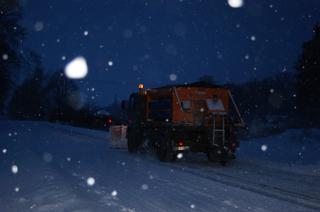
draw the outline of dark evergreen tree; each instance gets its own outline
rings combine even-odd
[[[23,119],[42,119],[45,114],[45,101],[46,95],[43,88],[44,84],[44,74],[42,66],[40,57],[32,52],[30,53],[29,66],[33,68],[32,75],[25,80],[15,91],[9,105],[9,115],[14,118]]]
[[[4,0],[0,0],[0,71],[0,111],[2,111],[6,99],[8,95],[9,91],[14,83],[13,78],[13,73],[18,69],[21,62],[21,55],[19,51],[20,46],[24,37],[24,30],[19,24],[21,17],[21,8],[18,0],[10,0],[12,1]]]
[[[69,118],[67,116],[79,109],[82,103],[81,100],[81,96],[79,92],[78,86],[76,85],[75,81],[69,79],[64,76],[63,71],[57,71],[50,77],[48,82],[44,89],[44,93],[46,94],[46,109],[48,112],[51,119],[56,120],[65,120]]]
[[[316,25],[313,30],[314,34],[311,40],[303,44],[303,51],[301,56],[296,66],[297,72],[297,80],[296,84],[297,94],[297,111],[299,114],[301,119],[305,121],[306,126],[309,127],[320,126],[320,62],[320,25]]]

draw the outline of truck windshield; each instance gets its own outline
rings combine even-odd
[[[149,103],[149,105],[148,118],[153,120],[154,121],[167,121],[171,120],[172,112],[172,100],[170,99],[163,99],[159,100],[154,100]]]

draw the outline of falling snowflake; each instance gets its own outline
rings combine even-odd
[[[133,35],[133,31],[129,29],[125,29],[127,30],[124,30],[123,34],[124,38],[127,38],[128,39],[132,37]]]
[[[251,41],[256,41],[256,37],[254,36],[252,36],[250,37]]]
[[[11,170],[13,174],[17,174],[18,172],[18,166],[16,165],[12,165],[11,168]]]
[[[34,26],[35,31],[39,31],[38,32],[43,30],[44,26],[43,22],[39,21],[37,21]]]
[[[88,179],[87,177],[87,185],[89,186],[93,186],[95,183],[95,179],[93,177],[89,177]]]
[[[115,197],[119,194],[118,193],[116,190],[113,190],[111,193],[112,196]]]
[[[143,184],[141,187],[142,190],[148,190],[148,188],[149,188],[147,184]]]
[[[71,158],[69,157],[67,157],[67,161],[70,162],[71,160]]]
[[[270,93],[274,93],[274,89],[270,89]]]
[[[284,66],[282,70],[282,72],[286,72],[287,70],[286,66]]]
[[[7,149],[3,149],[2,152],[4,154],[8,153],[7,152]]]
[[[87,74],[88,73],[88,69],[86,61],[84,57],[77,57],[67,64],[65,68],[65,73],[68,78],[73,79],[80,79],[84,78]]]
[[[191,203],[190,208],[194,209],[196,207],[194,206],[196,205],[192,204]]]
[[[44,153],[43,156],[43,160],[48,163],[52,162],[53,158],[53,156],[49,153]]]
[[[261,150],[265,152],[265,150],[266,152],[268,148],[267,145],[262,145],[261,148]]]
[[[62,56],[61,58],[63,61],[66,60],[66,56]]]
[[[89,32],[88,31],[84,31],[83,35],[84,33],[84,36],[88,36]]]
[[[113,61],[108,61],[108,65],[111,66],[113,66]]]
[[[8,58],[9,58],[7,54],[3,54],[2,57],[3,60],[8,60]]]
[[[176,81],[177,79],[177,75],[173,73],[169,75],[170,82],[171,81]]]
[[[238,8],[242,7],[244,3],[243,0],[228,0],[228,3],[230,7],[234,8]]]
[[[245,54],[245,59],[248,60],[249,60],[250,56],[247,54],[246,56]]]
[[[15,192],[19,192],[20,190],[20,188],[19,187],[15,187],[14,191],[15,189]]]
[[[137,65],[133,65],[132,68],[135,72],[136,71],[138,70],[138,66]]]

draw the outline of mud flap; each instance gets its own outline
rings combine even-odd
[[[214,148],[207,152],[207,157],[209,161],[216,162],[220,162],[221,165],[225,166],[227,162],[233,159],[235,159],[235,157],[233,153],[224,149],[223,150],[215,148]]]

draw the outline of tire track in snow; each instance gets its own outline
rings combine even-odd
[[[213,181],[221,183],[230,186],[239,188],[245,190],[260,194],[266,196],[280,200],[285,201],[312,209],[320,210],[320,199],[315,197],[310,196],[305,194],[298,193],[272,186],[261,183],[257,183],[246,180],[242,178],[235,177],[212,170],[210,172],[204,173],[197,171],[191,166],[187,167],[185,166],[181,166],[173,164],[169,164],[169,166],[176,170],[184,172],[197,176]]]

